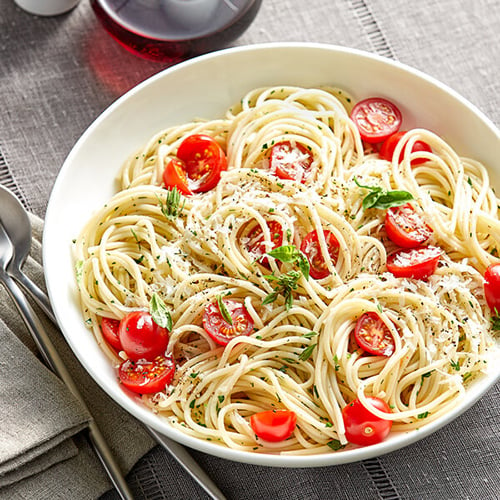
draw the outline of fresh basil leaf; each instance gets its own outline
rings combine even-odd
[[[380,191],[370,192],[362,201],[362,206],[364,210],[375,207],[378,201],[382,194]]]
[[[165,328],[169,331],[171,331],[173,325],[171,316],[169,311],[165,304],[159,295],[155,292],[151,297],[150,302],[150,313],[153,319],[153,321],[161,327]]]
[[[380,195],[376,202],[372,207],[373,208],[386,209],[402,205],[409,201],[414,199],[411,193],[404,191],[390,191],[385,194]]]
[[[233,325],[233,321],[231,316],[228,310],[223,301],[223,299],[222,295],[217,295],[217,299],[219,310],[223,318],[228,324],[232,326]]]
[[[296,261],[300,253],[294,245],[286,245],[275,248],[266,254],[284,263],[292,263]]]
[[[286,245],[275,248],[266,254],[284,263],[297,263],[297,264],[303,275],[308,281],[309,275],[310,266],[308,261],[305,255],[293,245]]]
[[[308,260],[306,256],[301,252],[299,250],[298,262],[298,266],[306,280],[310,279],[309,278],[310,265]]]
[[[363,185],[359,183],[356,177],[353,178],[353,179],[356,185],[359,187],[369,190],[374,193],[382,192],[383,190],[383,188],[379,186],[371,186]]]
[[[377,186],[367,186],[359,183],[355,177],[354,181],[358,187],[369,190],[371,192],[362,200],[362,206],[364,210],[371,208],[386,209],[402,205],[414,199],[413,195],[406,191],[400,190],[388,191],[381,187]]]

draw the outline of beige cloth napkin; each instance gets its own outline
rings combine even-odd
[[[77,454],[77,448],[69,438],[85,427],[89,417],[59,379],[46,369],[42,364],[2,321],[0,321],[0,393],[1,423],[0,432],[1,439],[0,454],[0,487],[11,484],[46,469],[56,462],[69,458]]]
[[[81,431],[85,427],[90,417],[60,380],[45,367],[40,360],[35,346],[26,328],[4,288],[0,287],[0,499],[63,499],[96,498],[112,487],[98,459]],[[42,312],[35,307],[48,333],[72,375],[88,406],[123,471],[127,472],[141,456],[154,446],[152,439],[137,421],[113,402],[92,380],[73,355],[59,331],[44,316]],[[30,216],[33,229],[33,242],[31,254],[24,267],[25,272],[40,286],[44,288],[41,261],[41,237],[43,222],[35,216]]]

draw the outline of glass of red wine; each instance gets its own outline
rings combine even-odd
[[[176,63],[194,56],[209,52],[223,47],[241,35],[248,27],[255,17],[263,0],[90,0],[93,10],[104,27],[120,44],[133,53],[147,59],[164,62]]]

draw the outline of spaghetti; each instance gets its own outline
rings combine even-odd
[[[171,312],[173,324],[167,349],[178,363],[175,378],[163,392],[142,396],[144,403],[183,433],[243,451],[306,454],[332,452],[332,443],[347,444],[341,409],[356,397],[369,408],[368,396],[380,397],[390,405],[390,415],[373,409],[375,415],[393,421],[393,431],[409,431],[441,417],[460,402],[468,382],[486,369],[488,358],[496,349],[490,326],[490,313],[484,299],[482,272],[497,260],[500,230],[497,199],[490,186],[485,166],[460,156],[438,136],[422,128],[409,131],[394,152],[397,159],[406,144],[402,161],[385,161],[364,145],[349,115],[352,99],[343,91],[332,88],[275,87],[252,90],[220,120],[195,121],[159,132],[122,167],[119,192],[91,218],[75,243],[79,290],[84,316],[100,345],[116,366],[124,360],[102,338],[100,324],[103,317],[120,319],[133,310],[146,309],[153,294],[158,294]],[[411,192],[414,210],[434,229],[429,243],[443,250],[436,271],[426,280],[398,278],[386,270],[387,257],[395,248],[384,231],[384,210],[362,208],[367,191],[359,185]],[[162,185],[162,171],[185,137],[201,133],[213,137],[226,152],[228,165],[215,189],[184,198],[175,217],[165,216],[168,192]],[[260,228],[267,251],[272,249],[271,223],[281,226],[284,244],[299,247],[305,235],[315,230],[328,273],[321,280],[299,276],[288,303],[269,276],[282,276],[297,266],[270,258],[260,262],[247,246],[255,228]],[[217,345],[202,326],[204,309],[222,295],[243,303],[254,323],[253,334],[235,337],[225,346]],[[305,182],[280,179],[270,167],[269,148],[284,141],[306,147],[313,159]],[[352,341],[357,318],[368,312],[378,313],[394,340],[394,352],[389,356],[369,355]],[[274,444],[255,438],[248,416],[268,409],[289,409],[297,414],[297,426],[289,439]],[[328,252],[325,230],[331,232],[339,244],[336,260]],[[415,141],[425,141],[433,152],[410,153]],[[414,166],[409,163],[418,155],[426,160]],[[265,299],[275,292],[274,302]]]

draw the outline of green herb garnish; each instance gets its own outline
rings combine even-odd
[[[228,324],[232,326],[233,325],[233,321],[231,316],[228,310],[223,301],[223,296],[221,295],[216,296],[220,313],[223,318]]]
[[[306,361],[312,355],[313,351],[317,344],[311,344],[303,350],[301,354],[299,355],[299,359],[302,361]]]
[[[500,330],[500,316],[496,315],[491,317],[491,328],[496,331]]]
[[[364,210],[372,208],[386,209],[402,205],[415,198],[413,196],[410,192],[400,190],[388,191],[379,186],[368,186],[360,184],[354,176],[354,181],[358,187],[369,190],[371,192],[363,199],[362,206]]]
[[[346,446],[342,444],[341,443],[338,439],[334,439],[330,441],[327,444],[332,450],[337,451],[344,448]]]
[[[304,254],[293,245],[285,245],[276,248],[266,254],[284,263],[297,263],[299,268],[306,279],[309,279],[309,273],[310,267],[309,262]]]
[[[82,260],[78,260],[75,264],[75,270],[77,283],[78,285],[80,284],[82,280],[83,274],[84,261]]]
[[[315,336],[319,334],[318,333],[313,331],[311,331],[307,333],[301,336],[308,339],[310,339]]]
[[[141,249],[141,244],[139,239],[137,235],[134,230],[134,229],[131,228],[130,230],[138,246],[139,250]]]
[[[150,312],[154,322],[161,327],[165,328],[169,331],[171,331],[173,325],[171,316],[169,311],[165,304],[159,295],[155,292],[151,297],[150,304]]]
[[[424,378],[426,378],[430,377],[433,371],[433,370],[430,371],[425,373],[421,375],[421,386],[424,382]]]
[[[185,204],[185,197],[181,207],[180,205],[181,197],[180,193],[176,187],[172,187],[174,189],[168,190],[165,204],[158,195],[157,198],[160,204],[160,208],[162,213],[167,219],[172,220],[179,216],[183,209]]]
[[[293,304],[293,296],[292,294],[293,290],[297,289],[297,283],[301,276],[301,273],[293,270],[279,276],[271,275],[264,275],[265,278],[271,281],[276,281],[277,285],[272,293],[268,294],[264,299],[262,303],[264,305],[274,302],[278,297],[281,292],[285,300],[285,307],[288,312]]]

